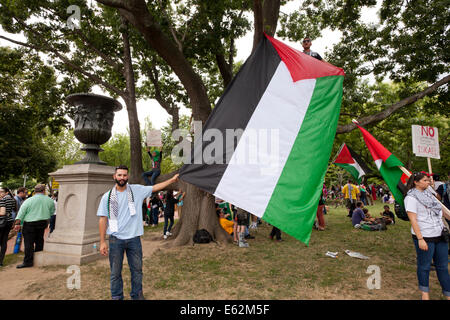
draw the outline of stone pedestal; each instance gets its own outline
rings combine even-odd
[[[59,184],[59,189],[57,207],[57,214],[55,230],[45,242],[43,252],[35,252],[34,261],[35,266],[54,265],[81,265],[102,258],[99,252],[100,240],[98,218],[96,214],[102,195],[114,186],[113,176],[114,168],[109,166],[94,164],[75,164],[66,166],[50,174]]]

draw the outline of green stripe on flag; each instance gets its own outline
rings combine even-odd
[[[388,167],[394,167],[403,166],[403,164],[397,157],[392,154],[386,159],[387,160],[383,163]],[[400,171],[401,171],[398,167],[397,169]]]
[[[290,153],[262,218],[266,221],[306,244],[309,243],[313,223],[316,215],[319,198],[322,190],[322,185],[336,132],[341,103],[343,76],[330,76],[316,79],[316,83],[312,97],[302,124]]]
[[[400,181],[401,177],[403,173],[398,166],[404,166],[394,155],[391,155],[386,161],[382,163],[379,170],[384,180],[388,186],[393,195],[395,199],[399,204],[403,205],[404,198],[402,193],[397,186]],[[392,162],[396,164],[392,166],[388,166],[387,164],[392,165]]]

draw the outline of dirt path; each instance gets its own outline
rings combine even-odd
[[[28,292],[27,289],[36,282],[51,281],[56,277],[66,275],[66,268],[43,268],[36,267],[19,269],[15,268],[18,263],[3,267],[0,270],[0,283],[3,290],[0,290],[0,300],[33,300],[41,298],[39,292]],[[143,254],[144,258],[150,257],[164,242],[163,240],[159,241],[154,241],[142,239]],[[89,264],[95,267],[95,265],[104,266],[109,264],[109,260],[105,258]]]

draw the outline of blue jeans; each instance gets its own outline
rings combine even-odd
[[[174,223],[174,216],[168,216],[164,215],[164,233],[163,233],[165,236],[167,230],[169,233]],[[170,220],[170,224],[168,226],[168,220]]]
[[[156,180],[156,179],[160,174],[161,173],[160,169],[155,168],[150,171],[144,172],[142,175],[146,184],[146,185],[150,185],[152,186],[155,184]],[[151,178],[151,180],[148,179],[149,175]]]
[[[429,292],[429,276],[432,259],[435,266],[438,279],[441,285],[443,294],[448,297],[450,296],[450,276],[448,270],[448,244],[442,241],[437,243],[431,242],[427,242],[428,247],[428,251],[424,251],[419,248],[418,241],[419,240],[413,239],[415,245],[417,256],[417,274],[419,285],[419,290],[425,292]]]
[[[159,209],[158,207],[156,208],[152,208],[152,216],[153,224],[158,225],[159,215]]]
[[[111,273],[110,281],[111,287],[111,295],[113,300],[123,300],[123,288],[122,271],[124,252],[126,252],[128,264],[131,272],[131,291],[130,296],[134,301],[143,297],[142,290],[142,280],[143,276],[142,269],[142,249],[140,237],[131,238],[131,239],[122,240],[110,235],[109,244],[109,257]]]
[[[361,203],[362,201],[364,205],[368,205],[367,204],[366,194],[361,193],[360,200],[361,198]]]

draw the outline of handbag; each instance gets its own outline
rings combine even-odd
[[[2,228],[6,226],[7,224],[7,217],[5,214],[4,216],[0,216],[0,228]]]
[[[448,227],[444,227],[442,231],[441,236],[444,240],[444,241],[448,243],[449,241],[450,234],[448,229],[446,228]]]

